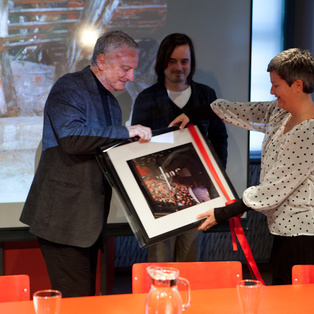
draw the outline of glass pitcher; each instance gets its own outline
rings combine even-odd
[[[174,268],[168,267],[160,267],[152,265],[153,266],[148,267],[147,271],[151,278],[151,288],[147,296],[145,306],[145,314],[177,314],[181,313],[190,306],[190,286],[188,280],[184,278],[179,277],[179,270]],[[186,303],[182,304],[182,299],[177,287],[177,283],[181,283],[185,285],[186,299]]]

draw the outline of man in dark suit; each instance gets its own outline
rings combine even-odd
[[[141,124],[152,128],[153,130],[167,127],[173,119],[182,113],[188,112],[192,108],[212,103],[217,97],[214,90],[208,86],[193,81],[193,77],[195,70],[195,56],[193,43],[189,37],[185,34],[173,33],[164,38],[159,47],[156,60],[155,69],[157,76],[157,83],[146,89],[140,93],[135,101],[132,118],[132,124]],[[170,262],[174,261],[181,262],[196,261],[198,258],[198,240],[199,232],[195,230],[190,230],[182,234],[160,242],[148,248],[148,258],[150,262]],[[225,124],[212,112],[212,120],[207,120],[199,121],[198,125],[200,129],[211,142],[223,166],[226,167],[227,157],[227,134]]]
[[[122,126],[121,108],[111,92],[124,90],[125,82],[133,80],[135,70],[138,64],[138,47],[134,40],[122,31],[108,32],[99,38],[94,48],[91,65],[81,71],[64,75],[53,86],[48,96],[44,111],[43,144],[41,158],[30,190],[22,212],[20,220],[30,226],[30,232],[37,236],[46,264],[52,287],[61,291],[64,297],[95,295],[96,268],[98,251],[102,246],[102,237],[108,215],[111,196],[111,189],[104,179],[95,157],[96,150],[99,146],[130,137],[139,136],[142,143],[151,139],[151,129],[140,125],[126,127]]]

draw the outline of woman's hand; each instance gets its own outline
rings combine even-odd
[[[182,129],[188,124],[190,120],[188,116],[184,113],[180,115],[173,120],[169,125],[169,127],[171,127],[177,125],[178,125],[180,129]]]
[[[199,230],[203,230],[205,231],[214,226],[218,223],[217,222],[214,215],[214,209],[211,209],[206,212],[197,216],[198,219],[206,218],[206,220],[196,229]]]

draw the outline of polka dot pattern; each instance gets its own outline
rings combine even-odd
[[[262,149],[260,184],[246,189],[243,194],[243,200],[246,205],[258,211],[267,211],[268,225],[269,229],[272,234],[284,236],[314,235],[314,119],[304,121],[288,132],[284,134],[284,127],[291,114],[277,107],[277,101],[267,102],[234,103],[219,99],[212,103],[212,108],[215,112],[224,122],[250,130],[265,132]]]

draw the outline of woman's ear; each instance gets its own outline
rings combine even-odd
[[[296,92],[303,92],[303,81],[299,79],[297,81],[296,79],[293,83],[294,86],[296,90]]]

